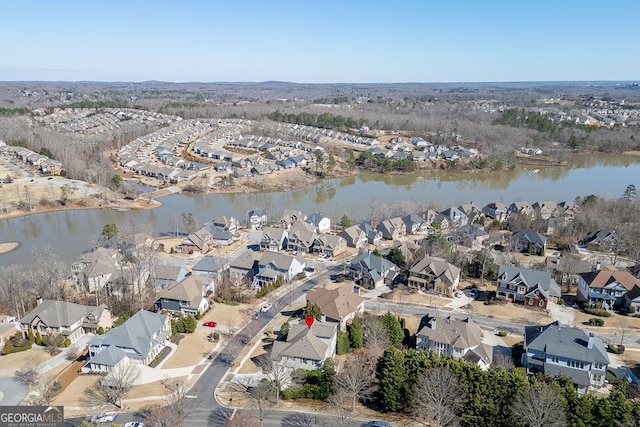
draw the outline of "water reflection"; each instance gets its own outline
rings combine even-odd
[[[439,171],[428,174],[394,175],[361,171],[358,175],[327,180],[288,192],[199,195],[182,194],[160,197],[162,206],[153,210],[134,210],[122,212],[111,209],[94,209],[56,212],[0,221],[0,241],[15,241],[23,244],[16,251],[0,255],[0,265],[30,261],[29,250],[35,246],[52,245],[65,261],[71,261],[91,246],[92,239],[100,235],[103,226],[108,223],[145,227],[155,234],[175,232],[171,218],[190,211],[201,223],[220,215],[231,215],[244,222],[249,209],[262,207],[273,221],[278,220],[285,208],[302,210],[307,213],[320,212],[337,222],[345,212],[354,221],[371,217],[373,210],[386,209],[398,204],[427,206],[431,201],[443,206],[472,202],[482,205],[492,201],[507,203],[517,200],[572,200],[579,195],[594,194],[605,197],[619,197],[629,183],[640,185],[640,157],[596,154],[576,156],[572,167],[547,167],[519,166],[511,171],[487,173],[452,173]]]

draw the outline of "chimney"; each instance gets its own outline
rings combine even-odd
[[[596,271],[600,271],[601,267],[601,264],[599,260],[597,263],[596,261],[595,270]]]
[[[353,289],[355,294],[359,296],[360,296],[361,288],[360,286],[356,285],[355,284]]]
[[[429,323],[430,329],[435,330],[436,328],[436,317],[434,316],[430,321]]]
[[[42,304],[43,300],[41,296],[36,296],[36,300],[37,304],[38,305]]]
[[[587,349],[592,349],[594,344],[594,341],[595,337],[593,333],[589,333],[589,335],[587,345]]]

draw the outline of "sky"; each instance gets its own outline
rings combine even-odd
[[[640,0],[634,0],[397,0],[333,0],[311,1],[276,0],[88,1],[21,0],[3,3],[0,14],[0,81],[90,81],[257,82],[274,80],[303,83],[479,82],[640,80]]]

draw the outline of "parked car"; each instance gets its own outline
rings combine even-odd
[[[107,413],[103,413],[95,415],[91,418],[91,422],[96,423],[98,423],[113,422],[116,418],[118,414],[115,412],[109,412]]]
[[[214,321],[208,321],[203,323],[203,326],[208,327],[216,327],[217,325],[218,324]]]
[[[315,272],[315,268],[311,267],[307,267],[306,266],[305,271],[311,273]]]
[[[259,310],[255,315],[254,313],[254,319],[258,319],[261,318],[262,314],[261,310],[260,312]]]
[[[458,291],[455,293],[455,297],[456,297],[460,298],[464,296],[464,292],[460,291]]]
[[[131,422],[124,424],[124,427],[144,427],[144,423],[140,422]]]
[[[272,304],[267,303],[261,307],[261,312],[267,312],[272,308]]]

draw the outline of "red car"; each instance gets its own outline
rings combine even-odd
[[[216,327],[217,325],[218,324],[214,321],[208,321],[203,323],[203,326],[208,327]]]

